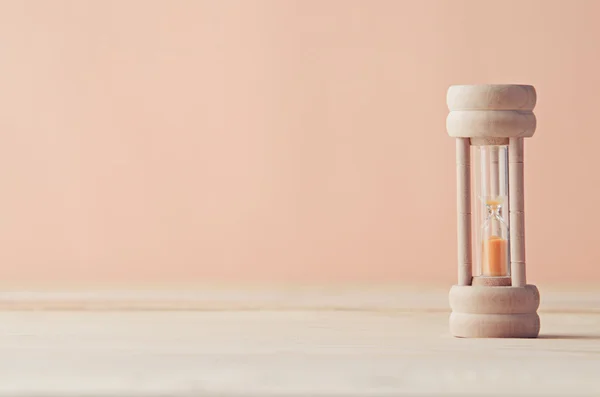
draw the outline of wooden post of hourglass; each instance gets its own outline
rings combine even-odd
[[[450,112],[447,119],[447,129],[450,136],[456,138],[458,234],[458,283],[451,288],[449,297],[452,310],[450,318],[450,331],[456,337],[537,337],[541,324],[536,311],[539,305],[539,292],[535,286],[526,284],[525,263],[523,151],[523,138],[534,136],[536,120],[532,111],[536,102],[536,92],[532,86],[520,85],[476,85],[472,86],[453,86],[448,90],[447,101]],[[470,156],[470,146],[508,145],[508,175],[510,255],[511,277],[472,277],[471,215]],[[491,151],[489,175],[484,176],[492,194],[499,194],[498,188],[506,183],[506,171],[498,173],[499,159],[493,157],[497,150],[496,146]],[[504,158],[501,167],[507,166]]]
[[[471,215],[470,161],[470,143],[468,138],[457,138],[456,143],[457,189],[457,214],[458,256],[458,284],[465,286],[471,285],[472,276]]]
[[[526,284],[526,280],[524,218],[524,161],[523,138],[511,138],[509,146],[509,189],[510,221],[511,257],[511,271],[512,285],[516,287],[524,287]]]

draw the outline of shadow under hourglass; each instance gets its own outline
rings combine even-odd
[[[600,334],[544,334],[540,334],[537,339],[544,339],[565,340],[596,340],[600,341]]]

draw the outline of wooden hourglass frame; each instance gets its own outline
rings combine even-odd
[[[456,139],[458,242],[458,284],[451,288],[449,298],[452,311],[450,318],[450,332],[457,337],[538,337],[541,322],[537,313],[540,297],[536,287],[526,283],[524,212],[524,139],[533,136],[536,128],[536,119],[533,112],[536,102],[536,91],[532,85],[460,85],[450,87],[447,93],[447,103],[450,111],[446,122],[448,134]],[[473,252],[475,248],[476,271],[473,275]],[[476,158],[473,176],[471,153]],[[476,186],[475,193],[471,187],[472,176]],[[472,214],[478,215],[472,228]]]

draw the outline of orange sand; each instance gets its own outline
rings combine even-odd
[[[482,270],[483,276],[507,276],[508,262],[508,241],[497,236],[491,236],[488,240],[483,242]]]

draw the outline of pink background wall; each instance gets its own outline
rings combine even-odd
[[[12,1],[0,2],[0,278],[4,282],[173,282],[177,281],[330,282],[360,281],[453,282],[456,271],[454,141],[445,133],[445,91],[450,84],[492,82],[530,83],[538,89],[538,132],[526,147],[527,227],[529,278],[538,282],[600,281],[600,151],[600,2],[596,1],[166,1]]]

